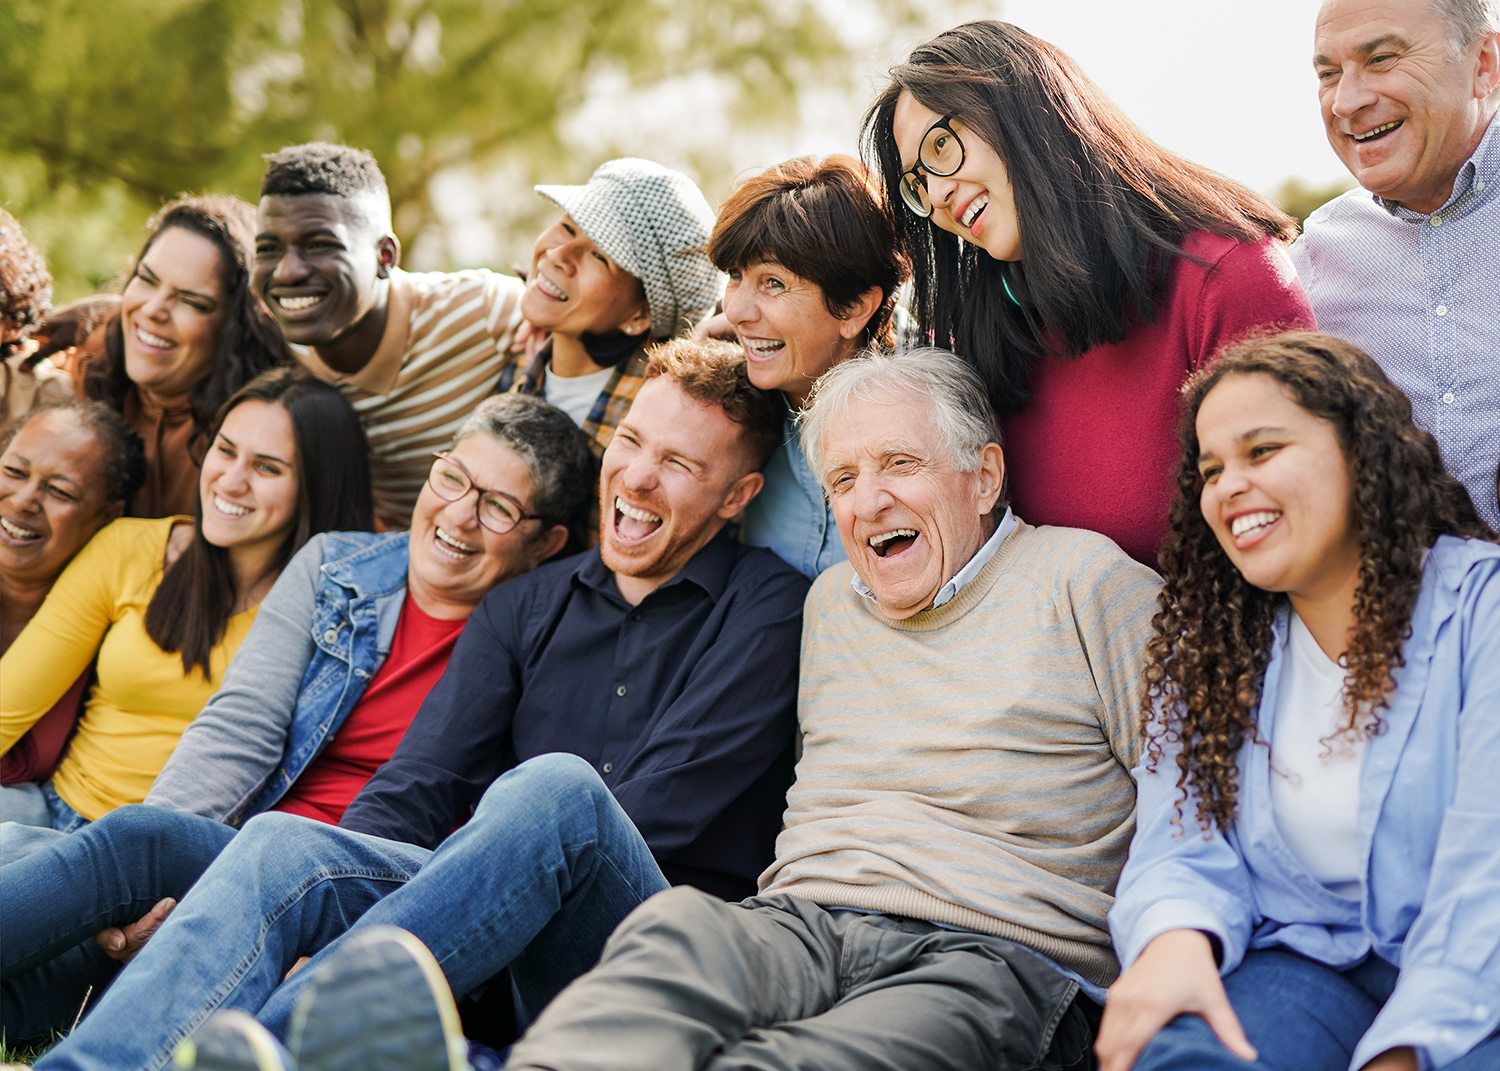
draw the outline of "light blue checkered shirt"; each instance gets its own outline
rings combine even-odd
[[[1449,471],[1466,485],[1482,518],[1493,528],[1500,525],[1495,483],[1500,462],[1500,119],[1494,119],[1476,151],[1459,172],[1450,199],[1433,214],[1416,213],[1357,188],[1314,211],[1290,253],[1322,330],[1343,337],[1367,350],[1411,399],[1416,422],[1437,438]]]

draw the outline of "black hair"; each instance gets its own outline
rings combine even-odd
[[[224,403],[254,377],[271,368],[292,363],[293,357],[278,326],[251,287],[250,260],[253,248],[255,209],[234,197],[211,195],[183,198],[169,204],[148,223],[148,238],[135,261],[132,276],[161,234],[171,228],[179,228],[207,239],[217,247],[220,281],[223,292],[223,317],[218,331],[214,358],[207,373],[191,388],[190,399],[197,440],[206,435]],[[90,364],[83,380],[86,396],[122,411],[131,384],[125,365],[122,313],[115,313],[106,326],[104,356]]]
[[[71,414],[91,433],[102,448],[104,459],[105,500],[102,505],[107,508],[118,502],[129,503],[146,481],[146,462],[144,441],[118,411],[96,402],[70,402],[38,406],[9,422],[0,433],[0,452],[7,450],[17,434],[38,417],[49,414]]]
[[[278,573],[312,535],[332,530],[373,530],[373,511],[368,444],[356,413],[337,388],[296,367],[270,370],[244,386],[221,407],[213,426],[214,437],[230,412],[245,401],[264,401],[286,409],[293,427],[298,494],[296,518],[268,572]],[[180,651],[185,674],[196,666],[209,679],[211,651],[224,634],[237,595],[228,550],[209,543],[203,535],[201,494],[193,542],[166,571],[145,613],[145,629],[162,651]]]
[[[44,257],[28,240],[20,224],[9,212],[0,207],[0,322],[22,332],[23,339],[39,324],[51,306],[53,282]]]
[[[343,145],[320,141],[287,147],[263,157],[267,165],[260,196],[279,195],[327,194],[345,198],[364,193],[371,193],[389,197],[386,182],[374,156],[367,151]]]
[[[1099,344],[1121,342],[1134,324],[1151,321],[1188,232],[1204,230],[1247,242],[1274,236],[1289,241],[1296,235],[1296,221],[1247,188],[1171,153],[1149,138],[1061,50],[1006,22],[978,21],[961,25],[916,48],[866,114],[862,134],[865,156],[880,173],[913,268],[914,312],[920,328],[935,346],[956,351],[979,370],[998,414],[1014,413],[1028,404],[1032,369],[1042,356],[1074,357]],[[954,117],[994,150],[1006,168],[1013,191],[1025,262],[1004,263],[905,209],[898,191],[903,162],[893,134],[894,111],[903,91],[937,115]]]

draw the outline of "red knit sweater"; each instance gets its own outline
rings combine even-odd
[[[1179,257],[1158,307],[1157,322],[1136,326],[1121,343],[1098,346],[1071,360],[1040,360],[1031,380],[1033,399],[1024,410],[1001,419],[1011,498],[1017,514],[1031,524],[1079,527],[1105,534],[1136,559],[1155,568],[1157,552],[1165,536],[1179,450],[1177,435],[1180,389],[1188,375],[1210,363],[1224,345],[1263,330],[1313,329],[1314,315],[1283,246],[1271,239],[1249,244],[1201,231],[1188,236],[1183,248],[1207,263],[1205,268]]]

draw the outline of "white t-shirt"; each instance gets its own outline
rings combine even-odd
[[[1289,643],[1283,662],[1271,737],[1271,796],[1274,819],[1285,842],[1309,874],[1336,894],[1355,900],[1361,895],[1358,825],[1360,770],[1366,741],[1334,736],[1345,717],[1342,692],[1346,671],[1324,653],[1302,619],[1294,611],[1290,616]]]
[[[549,363],[544,377],[543,392],[546,401],[564,412],[580,427],[584,424],[597,398],[604,390],[615,369],[607,367],[598,372],[570,378],[560,377],[553,372]]]

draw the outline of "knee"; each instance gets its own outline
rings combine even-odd
[[[674,886],[652,896],[637,907],[623,920],[611,939],[634,937],[646,934],[676,934],[717,926],[723,911],[729,909],[742,910],[690,886]]]
[[[586,815],[588,821],[596,821],[599,808],[617,809],[613,796],[590,764],[578,756],[566,753],[549,753],[525,761],[498,779],[486,790],[476,810],[474,821],[492,820],[508,824],[518,803],[534,816],[548,810],[562,824],[574,816]]]
[[[302,858],[318,860],[325,854],[319,846],[325,838],[329,829],[325,824],[308,818],[280,812],[264,812],[250,819],[232,840],[226,852],[233,852],[235,857],[274,860],[278,865]]]

